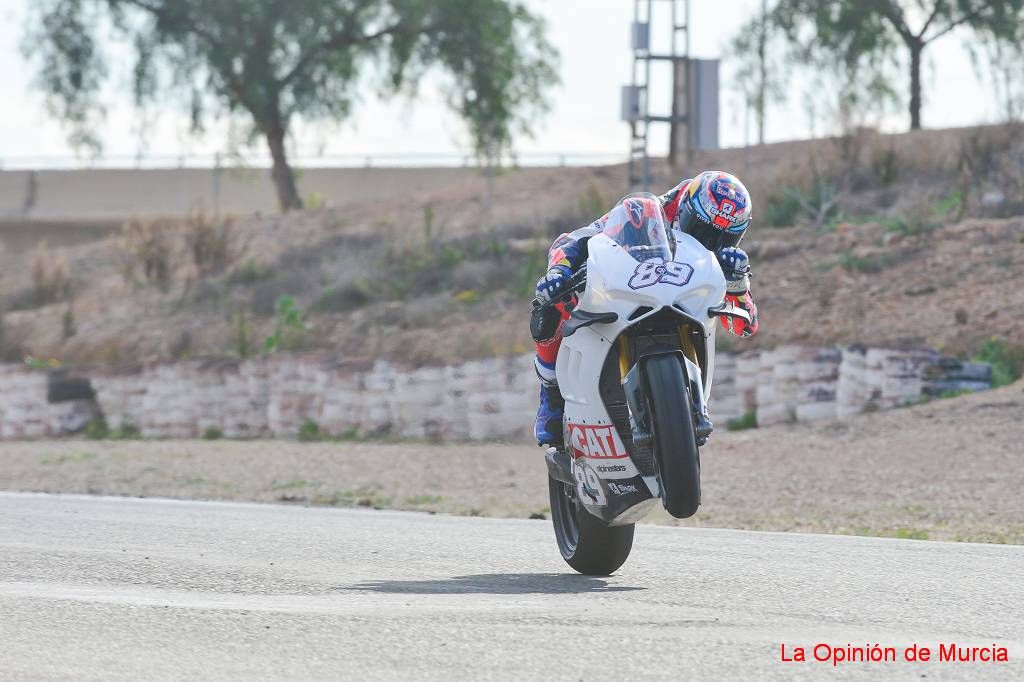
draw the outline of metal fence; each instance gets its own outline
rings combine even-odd
[[[264,154],[139,154],[135,155],[106,155],[94,158],[69,156],[0,156],[0,170],[79,170],[83,169],[216,168],[236,167],[249,168],[270,168],[271,158]],[[424,167],[473,167],[481,165],[473,154],[444,153],[393,153],[296,155],[288,161],[297,168]],[[623,163],[627,160],[626,154],[610,153],[547,152],[510,155],[502,158],[502,166],[535,166],[546,167],[605,165]]]

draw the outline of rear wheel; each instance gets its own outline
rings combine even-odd
[[[610,575],[625,562],[631,550],[635,525],[609,526],[582,507],[577,499],[575,487],[549,477],[549,493],[552,521],[558,546],[563,559],[575,570],[586,575]]]
[[[686,376],[678,357],[674,355],[661,355],[648,359],[645,367],[655,444],[655,451],[659,467],[661,484],[664,490],[663,502],[666,509],[674,518],[687,518],[696,513],[700,503],[700,466],[692,410],[692,402]]]

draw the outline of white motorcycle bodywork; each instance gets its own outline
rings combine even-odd
[[[725,296],[726,280],[716,257],[691,236],[673,230],[675,245],[673,259],[667,263],[659,259],[638,262],[611,238],[599,233],[588,240],[587,281],[575,310],[590,313],[615,313],[615,322],[596,322],[576,329],[563,339],[556,361],[556,377],[565,402],[565,444],[572,458],[579,499],[588,510],[613,525],[635,523],[657,504],[660,492],[656,476],[642,476],[619,435],[600,394],[599,381],[609,352],[614,352],[616,340],[623,331],[668,307],[683,314],[703,332],[706,362],[703,370],[687,359],[686,367],[691,383],[701,387],[705,401],[709,399],[713,376],[716,317],[710,316],[707,309],[721,305]],[[652,309],[630,319],[642,306]]]

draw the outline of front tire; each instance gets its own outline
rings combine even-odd
[[[563,559],[574,569],[583,575],[606,576],[612,574],[626,561],[631,550],[634,534],[634,524],[619,526],[609,526],[586,510],[578,501],[574,487],[549,476],[549,495],[552,521],[558,546]]]
[[[663,503],[669,514],[676,518],[689,518],[695,514],[700,504],[700,470],[699,453],[696,440],[689,384],[679,358],[674,355],[660,355],[648,359],[645,367],[655,444],[655,452],[659,467],[661,484],[664,490]]]

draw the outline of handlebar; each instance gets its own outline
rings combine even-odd
[[[584,289],[586,284],[586,264],[583,264],[568,280],[569,284],[564,291],[547,302],[542,302],[535,297],[531,303],[534,308],[542,307],[540,308],[551,307],[559,303],[565,302]]]
[[[730,317],[739,318],[749,324],[751,323],[751,317],[749,312],[740,307],[724,302],[718,306],[709,308],[707,312],[709,317]]]

